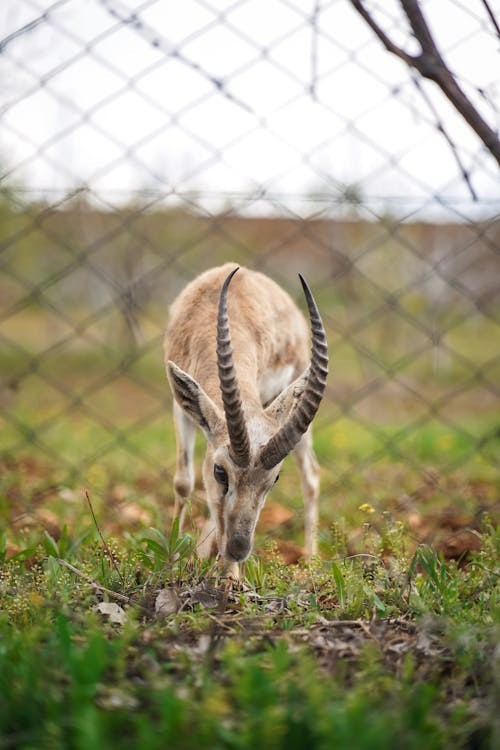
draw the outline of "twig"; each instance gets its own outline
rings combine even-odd
[[[220,628],[224,628],[228,631],[235,634],[239,632],[227,622],[219,618],[212,614],[213,613],[208,612],[207,614],[209,619],[212,620],[212,623],[219,626]]]
[[[463,164],[457,149],[456,145],[446,130],[442,121],[432,102],[417,79],[413,77],[413,82],[421,96],[431,111],[435,118],[436,126],[437,130],[441,133],[449,145],[462,176],[470,192],[473,201],[476,202],[478,198],[470,179],[470,174]]]
[[[492,10],[487,0],[482,0],[483,4],[488,15],[496,31],[498,37],[500,38],[500,27]]]
[[[105,550],[110,561],[113,567],[117,573],[123,586],[124,584],[124,580],[109,547],[102,534],[96,518],[90,498],[88,490],[85,490],[85,494],[95,526],[97,530]]]
[[[137,606],[135,602],[132,601],[131,597],[118,593],[103,586],[93,579],[63,559],[61,558],[56,558],[57,562],[84,580],[94,588],[120,601],[130,604],[132,603]]]

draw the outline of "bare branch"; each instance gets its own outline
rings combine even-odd
[[[478,197],[472,185],[469,172],[462,162],[456,145],[446,130],[442,120],[439,115],[431,100],[421,85],[420,81],[415,77],[412,76],[414,85],[431,111],[435,119],[437,129],[443,136],[447,142],[452,152],[462,176],[470,192],[473,201],[477,201]]]
[[[482,0],[483,4],[488,15],[496,31],[498,37],[500,38],[500,27],[492,10],[487,0]]]
[[[417,0],[399,0],[410,23],[412,29],[420,45],[423,52],[441,58],[436,45],[429,28],[420,8]]]
[[[439,51],[417,0],[400,0],[402,6],[413,32],[421,47],[421,53],[417,55],[411,55],[395,44],[391,40],[367,10],[362,0],[350,0],[353,6],[371,28],[387,50],[401,59],[408,65],[414,68],[424,77],[435,82],[457,111],[466,121],[478,136],[500,166],[500,141],[498,135],[483,118],[457,82],[453,74],[447,66]]]
[[[399,47],[389,38],[364,6],[362,0],[350,0],[353,6],[363,18],[379,39],[387,50],[401,59],[411,66],[415,64],[413,56],[407,53]]]

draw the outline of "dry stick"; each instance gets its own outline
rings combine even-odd
[[[111,590],[103,586],[93,579],[63,559],[59,558],[56,558],[57,562],[61,565],[65,567],[76,575],[82,578],[94,588],[118,600],[129,604],[132,603],[136,606],[140,606],[133,602],[131,598],[127,596]]]
[[[435,82],[454,107],[476,133],[500,166],[500,140],[497,134],[482,117],[473,104],[458,84],[454,76],[446,64],[435,43],[417,0],[400,0],[401,4],[415,36],[421,47],[421,53],[417,55],[411,55],[393,42],[375,20],[366,8],[361,0],[350,0],[353,6],[366,22],[387,50],[401,59],[409,66],[415,68],[422,76]]]
[[[106,542],[102,534],[97,521],[90,498],[88,490],[85,490],[85,494],[95,526],[97,530],[105,550],[111,563],[118,575],[123,586],[124,584],[124,580],[120,572],[109,547]]]
[[[218,618],[214,615],[209,612],[207,614],[209,619],[215,624],[221,627],[221,628],[225,628],[228,632],[236,634],[239,632],[227,622]]]

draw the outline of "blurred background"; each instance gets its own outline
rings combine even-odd
[[[184,284],[206,268],[230,260],[268,273],[303,304],[296,272],[302,272],[311,283],[327,327],[332,355],[327,397],[316,420],[315,441],[322,466],[325,526],[346,506],[368,513],[389,503],[414,513],[415,534],[421,521],[414,506],[432,496],[446,504],[474,501],[477,511],[497,501],[500,446],[500,185],[497,160],[436,84],[399,56],[388,52],[351,0],[182,0],[3,0],[0,10],[1,122],[0,169],[0,453],[9,498],[29,505],[53,496],[80,504],[83,486],[126,524],[166,521],[171,504],[174,451],[170,397],[162,363],[162,337],[169,304]],[[498,2],[446,0],[436,3],[420,3],[447,67],[475,110],[497,134],[500,119]],[[399,2],[368,2],[363,6],[392,42],[411,56],[420,52],[415,33]],[[300,515],[301,500],[292,463],[273,495]],[[193,501],[203,508],[200,484]]]

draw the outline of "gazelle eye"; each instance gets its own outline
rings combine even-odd
[[[221,466],[217,464],[214,464],[214,476],[217,482],[225,488],[225,492],[227,492],[228,486],[228,476],[226,470]]]
[[[274,482],[274,484],[277,483],[280,477],[280,474],[278,474],[275,479]]]

